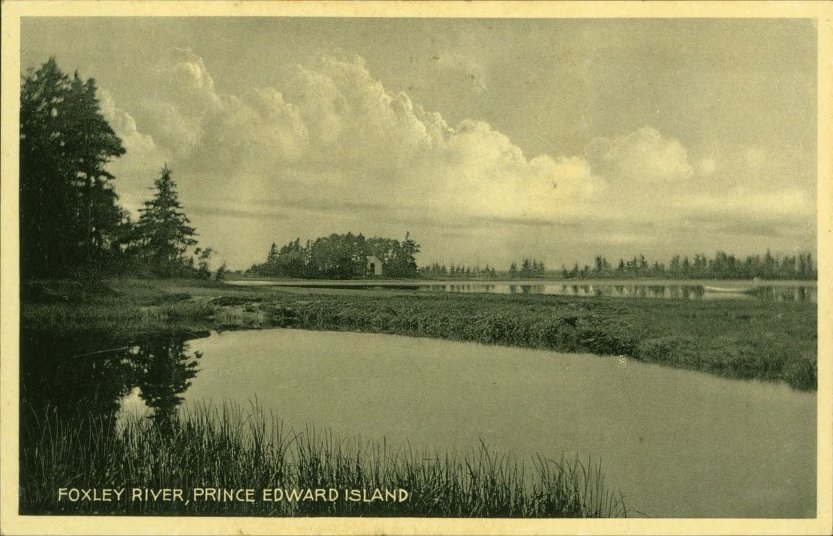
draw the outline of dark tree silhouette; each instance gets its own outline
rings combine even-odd
[[[104,169],[108,161],[125,153],[121,141],[101,114],[94,79],[82,81],[76,72],[72,80],[60,70],[53,57],[36,70],[29,70],[22,79],[20,108],[20,197],[21,269],[24,277],[62,274],[82,266],[101,268],[106,260],[124,215],[112,186],[113,176]]]
[[[171,170],[165,165],[161,171],[160,177],[154,181],[155,193],[153,199],[144,203],[144,208],[140,209],[141,215],[137,224],[138,250],[139,256],[150,265],[152,271],[161,276],[170,276],[192,270],[184,255],[188,247],[196,244],[196,232],[185,214],[179,201],[175,183],[171,176]]]
[[[254,265],[249,271],[254,274],[277,277],[322,278],[344,279],[367,275],[367,257],[373,255],[381,261],[385,276],[408,278],[418,277],[419,271],[415,257],[421,247],[407,233],[404,242],[393,239],[378,237],[365,238],[361,233],[357,235],[349,232],[342,235],[334,233],[328,236],[309,241],[302,247],[299,237],[279,248],[273,243],[270,248],[265,263]]]
[[[132,353],[132,361],[137,370],[136,383],[140,390],[140,396],[153,411],[153,417],[156,423],[162,426],[169,426],[175,418],[177,408],[183,400],[181,395],[190,387],[192,379],[196,377],[198,370],[198,361],[203,355],[199,352],[190,352],[186,340],[181,337],[154,337],[140,342]]]

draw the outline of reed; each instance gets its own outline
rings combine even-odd
[[[606,488],[599,463],[536,456],[528,466],[510,454],[495,452],[482,442],[461,453],[428,452],[386,442],[337,437],[329,431],[308,426],[299,431],[287,427],[281,420],[253,404],[249,411],[227,405],[221,407],[195,406],[163,422],[135,415],[121,420],[90,416],[71,418],[25,410],[21,434],[21,514],[176,514],[187,515],[485,517],[535,518],[564,517],[614,517],[627,515],[622,495]],[[110,502],[58,500],[58,488],[126,488],[123,499]],[[192,490],[206,487],[232,489],[253,488],[254,502],[198,500]],[[130,501],[131,488],[179,488],[189,501]],[[328,489],[327,500],[287,500],[290,490]],[[407,500],[392,499],[367,501],[375,490],[406,490]],[[263,500],[263,490],[284,490],[282,501]],[[333,489],[339,497],[329,501]]]

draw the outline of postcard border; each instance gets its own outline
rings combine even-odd
[[[833,188],[833,120],[833,4],[806,2],[764,3],[694,2],[557,2],[412,2],[260,2],[192,1],[100,2],[82,1],[44,2],[4,1],[2,13],[2,159],[0,169],[0,375],[0,534],[152,534],[160,532],[186,534],[344,534],[565,534],[578,533],[611,534],[830,534],[833,530],[833,376],[833,332],[829,324],[833,316]],[[20,20],[22,16],[151,16],[411,17],[510,18],[808,18],[816,20],[818,31],[818,187],[817,191],[818,291],[818,384],[817,518],[808,520],[752,519],[507,520],[419,518],[257,518],[18,516],[18,347],[19,341],[18,198],[17,194],[20,57]]]

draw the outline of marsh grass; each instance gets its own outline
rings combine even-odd
[[[49,334],[128,341],[142,334],[157,332],[197,333],[212,329],[254,329],[280,327],[308,329],[383,333],[607,355],[624,355],[641,360],[737,378],[783,381],[798,389],[815,390],[817,386],[817,309],[814,303],[778,303],[750,300],[684,300],[596,298],[532,295],[437,295],[395,291],[336,291],[321,289],[242,288],[213,282],[146,280],[113,280],[103,284],[85,286],[72,282],[39,282],[22,298],[21,319],[24,328]]]
[[[507,454],[495,452],[482,442],[461,453],[426,452],[401,445],[334,436],[330,431],[307,427],[299,431],[287,428],[281,420],[254,405],[249,412],[233,406],[190,408],[165,424],[137,415],[119,421],[97,417],[62,419],[53,412],[25,414],[21,435],[21,513],[185,514],[190,515],[511,517],[607,517],[627,515],[622,495],[606,488],[599,463],[537,457],[528,465]],[[254,488],[256,502],[151,502],[124,500],[108,503],[56,501],[58,488],[111,488],[116,487],[135,488],[182,488],[187,495],[195,487]],[[335,488],[341,495],[336,501],[261,501],[261,489]],[[346,501],[346,490],[371,490],[378,489],[405,489],[409,495],[406,501]]]

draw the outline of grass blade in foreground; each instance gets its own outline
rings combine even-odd
[[[134,416],[116,424],[115,420],[90,416],[66,421],[53,414],[25,415],[22,434],[20,513],[178,514],[195,515],[512,517],[610,517],[627,515],[621,494],[605,489],[599,464],[536,457],[531,471],[510,455],[492,452],[483,443],[459,455],[420,452],[406,447],[392,447],[384,441],[368,442],[338,437],[308,427],[300,432],[287,431],[279,420],[256,407],[250,412],[226,406],[220,409],[200,406],[164,423]],[[84,490],[125,489],[120,499],[111,501],[71,500],[68,489]],[[182,489],[182,500],[153,500],[132,498],[133,489]],[[252,489],[250,502],[245,493],[212,492],[208,488],[227,490]]]

